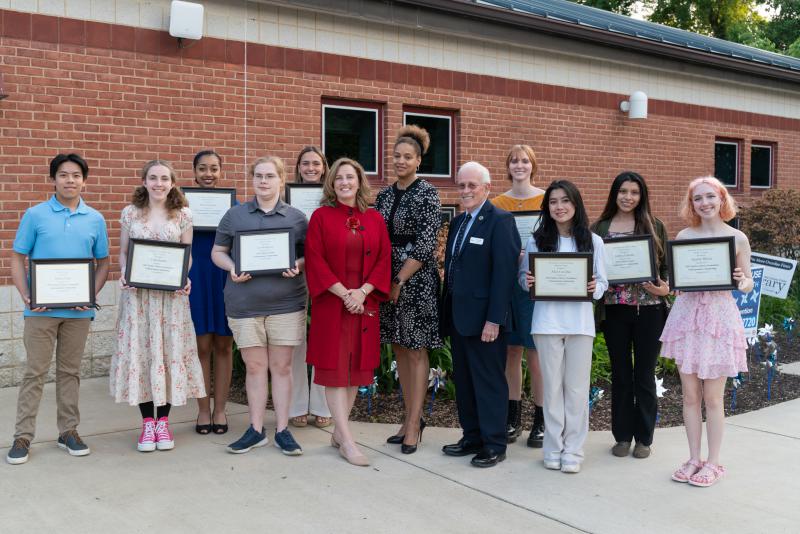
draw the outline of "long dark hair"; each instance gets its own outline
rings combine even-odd
[[[592,225],[592,229],[596,229],[602,221],[611,221],[618,211],[617,198],[622,185],[626,182],[632,182],[638,185],[640,192],[640,200],[634,211],[635,227],[634,234],[649,234],[653,236],[654,247],[658,264],[662,263],[664,256],[664,245],[655,230],[656,222],[651,210],[647,185],[643,177],[638,173],[631,171],[625,171],[616,176],[611,186],[605,207],[597,222]]]
[[[559,189],[563,190],[575,209],[575,213],[572,220],[572,235],[575,240],[577,252],[593,252],[592,234],[589,228],[589,221],[580,192],[572,182],[565,180],[555,180],[546,189],[542,203],[542,215],[541,220],[533,235],[539,252],[558,252],[559,234],[556,222],[550,214],[549,203],[552,192]]]

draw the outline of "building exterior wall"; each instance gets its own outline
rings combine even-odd
[[[611,178],[624,169],[637,170],[649,180],[655,213],[666,222],[673,236],[682,226],[676,212],[688,179],[714,172],[714,140],[719,137],[742,140],[742,184],[734,194],[744,203],[759,192],[749,188],[749,142],[754,141],[775,143],[777,187],[800,189],[800,120],[779,106],[760,113],[738,109],[734,97],[715,106],[684,102],[680,98],[652,97],[648,120],[630,121],[617,108],[629,90],[605,90],[603,68],[565,62],[560,77],[536,78],[552,70],[545,63],[520,68],[517,55],[504,66],[497,42],[480,45],[495,54],[469,67],[459,62],[475,54],[472,48],[459,53],[461,38],[427,36],[428,49],[421,50],[416,34],[348,21],[265,5],[246,3],[257,12],[258,41],[247,43],[233,29],[240,14],[233,2],[207,2],[209,16],[225,16],[226,30],[182,48],[164,31],[168,1],[117,2],[113,16],[99,7],[113,3],[86,1],[0,2],[0,68],[9,98],[0,101],[0,345],[0,387],[20,382],[23,361],[21,302],[10,281],[9,256],[18,221],[26,208],[47,198],[53,189],[47,177],[47,162],[57,152],[74,150],[86,156],[91,168],[84,198],[107,218],[112,246],[112,273],[118,273],[119,215],[139,181],[137,172],[145,161],[157,157],[173,161],[183,186],[191,183],[191,158],[199,148],[218,148],[224,159],[224,185],[238,187],[240,200],[253,192],[245,176],[246,163],[267,152],[284,158],[290,170],[302,145],[321,143],[321,99],[337,98],[381,103],[384,111],[383,175],[374,180],[374,192],[391,181],[391,145],[405,106],[456,110],[456,162],[474,159],[489,166],[497,193],[506,189],[504,162],[509,145],[521,142],[533,145],[541,165],[536,184],[544,186],[557,177],[575,181],[583,191],[591,217],[599,215]],[[85,377],[105,374],[113,344],[118,285],[111,280],[101,296],[102,311],[93,325],[83,370]],[[440,188],[443,204],[458,203],[451,179],[431,180]],[[366,31],[363,43],[343,29],[353,26]],[[371,40],[381,40],[381,56],[373,57]],[[798,95],[775,87],[790,102]],[[330,42],[325,32],[344,35]],[[277,28],[278,42],[263,44],[265,38],[273,39]],[[161,23],[153,10],[161,5]],[[37,12],[18,11],[35,5]]]

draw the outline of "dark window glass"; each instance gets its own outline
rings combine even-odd
[[[715,142],[715,175],[721,182],[727,186],[736,186],[738,174],[738,144],[729,142]]]
[[[378,141],[377,134],[378,111],[370,109],[359,109],[324,106],[324,122],[323,145],[325,154],[330,165],[340,157],[348,157],[357,161],[362,165],[367,173],[377,173],[377,145]]]
[[[772,163],[772,150],[770,146],[760,145],[753,145],[751,148],[751,186],[756,187],[771,187]]]
[[[451,166],[451,138],[452,126],[450,117],[421,115],[412,113],[405,113],[405,124],[414,124],[423,128],[430,134],[430,146],[428,151],[423,157],[418,174],[423,175],[448,177],[452,175]]]

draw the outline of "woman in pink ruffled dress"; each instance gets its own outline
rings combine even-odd
[[[747,345],[740,313],[730,290],[718,291],[684,292],[678,295],[661,336],[663,356],[675,360],[680,372],[683,397],[683,414],[691,458],[673,473],[672,480],[702,487],[711,486],[724,475],[725,469],[720,465],[719,456],[724,427],[724,409],[723,396],[727,379],[747,370],[746,359]],[[752,290],[753,284],[750,266],[750,245],[745,234],[725,224],[736,215],[735,203],[722,183],[712,176],[694,179],[689,185],[681,213],[690,226],[678,233],[677,240],[734,236],[736,251],[736,265],[732,276],[739,290],[746,293]],[[701,405],[704,401],[706,410],[708,454],[706,461],[701,461],[702,416]]]

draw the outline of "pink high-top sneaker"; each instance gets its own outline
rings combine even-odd
[[[137,450],[141,452],[150,452],[156,450],[156,444],[155,429],[156,427],[154,418],[144,418],[142,429],[137,446]]]
[[[174,448],[174,442],[173,435],[169,428],[169,422],[167,417],[161,417],[155,425],[155,445],[158,450],[169,450]]]

